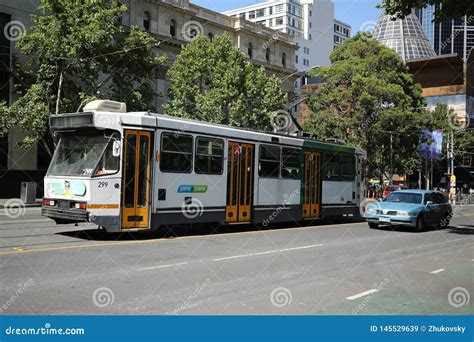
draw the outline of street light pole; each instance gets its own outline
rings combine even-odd
[[[389,184],[393,184],[393,132],[392,130],[393,122],[391,122],[390,139],[390,175]]]

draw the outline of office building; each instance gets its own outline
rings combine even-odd
[[[457,54],[466,61],[471,49],[474,48],[474,16],[457,18],[450,20],[446,20],[439,22],[434,21],[435,12],[439,5],[429,5],[422,9],[416,9],[415,13],[421,23],[423,29],[430,43],[434,50],[438,55]]]
[[[295,58],[295,65],[299,71],[306,72],[316,66],[329,66],[330,62],[329,57],[335,47],[343,43],[343,41],[351,36],[351,26],[334,18],[334,4],[329,0],[272,0],[224,12],[224,14],[237,18],[242,18],[290,35],[294,37],[296,43],[300,47]]]

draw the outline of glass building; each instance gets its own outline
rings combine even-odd
[[[439,5],[430,5],[422,9],[416,9],[415,13],[422,25],[423,29],[433,48],[438,55],[441,55],[457,53],[462,58],[466,60],[470,51],[474,46],[474,16],[468,17],[466,16],[440,22],[434,22],[435,11],[439,8]]]
[[[398,19],[388,15],[382,14],[378,21],[373,34],[374,38],[386,46],[396,51],[405,62],[408,61],[427,58],[435,56],[436,54],[424,32],[418,19],[414,14],[412,14],[403,19]]]

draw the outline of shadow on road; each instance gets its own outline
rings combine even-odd
[[[474,234],[474,225],[464,225],[461,227],[449,227],[447,228],[449,233],[459,234],[464,235],[470,235]]]
[[[161,239],[170,239],[188,236],[200,236],[222,234],[230,234],[246,232],[265,231],[292,228],[297,228],[330,224],[335,222],[327,220],[317,220],[313,221],[297,222],[273,224],[268,226],[251,224],[227,225],[225,226],[217,224],[194,224],[178,226],[169,226],[161,227],[155,231],[133,232],[111,233],[107,233],[103,230],[93,229],[88,229],[60,232],[55,234],[86,240],[103,241],[121,241],[138,240]],[[350,220],[338,221],[338,223],[354,223],[362,221]]]

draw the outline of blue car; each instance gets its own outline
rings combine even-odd
[[[415,228],[418,231],[422,231],[427,227],[440,226],[448,226],[450,218],[452,217],[452,208],[445,196],[441,193],[436,191],[416,190],[403,190],[393,192],[387,197],[379,202],[370,202],[366,205],[363,216],[369,224],[369,227],[374,229],[380,226],[406,226]]]

